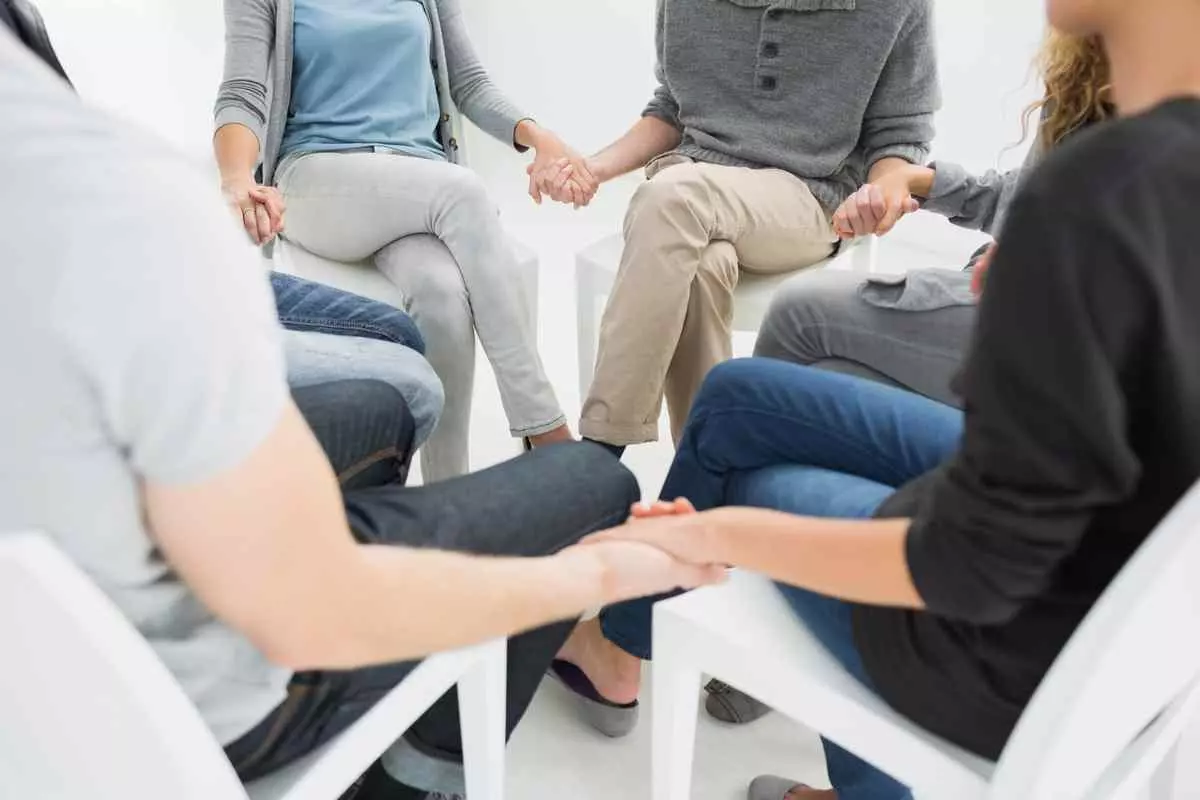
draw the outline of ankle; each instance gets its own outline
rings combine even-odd
[[[569,427],[565,423],[557,428],[535,436],[527,437],[529,444],[534,448],[536,448],[558,443],[573,441],[573,436]]]

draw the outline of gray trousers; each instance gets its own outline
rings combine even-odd
[[[472,171],[447,162],[372,152],[308,154],[285,160],[276,179],[288,205],[286,237],[311,253],[337,261],[353,262],[372,257],[380,271],[411,300],[410,312],[426,339],[428,359],[441,379],[445,390],[444,424],[469,415],[474,359],[462,360],[462,352],[471,352],[476,333],[493,368],[513,436],[533,436],[564,425],[565,418],[541,363],[520,290],[515,257],[484,185]],[[465,471],[465,464],[429,463],[423,458],[423,473],[440,479]],[[435,432],[425,449],[433,456],[467,451]],[[467,426],[445,425],[447,431],[467,431]]]
[[[950,384],[961,364],[974,323],[976,308],[964,300],[963,288],[969,285],[970,273],[952,273],[942,270],[922,271],[893,286],[864,288],[863,276],[848,272],[821,270],[800,273],[780,288],[760,329],[754,355],[813,365],[898,386],[957,407],[962,404]]]

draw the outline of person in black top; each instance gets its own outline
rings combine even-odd
[[[1101,593],[1167,512],[1200,477],[1200,254],[1193,231],[1200,188],[1200,53],[1189,40],[1200,27],[1200,3],[1195,0],[1049,0],[1052,24],[1073,34],[1102,34],[1113,68],[1113,96],[1124,118],[1089,131],[1050,156],[1017,198],[990,268],[972,348],[959,382],[966,413],[900,390],[783,362],[749,358],[716,368],[699,396],[658,506],[637,511],[644,519],[608,535],[649,542],[696,563],[730,563],[774,577],[797,614],[852,674],[921,726],[983,756],[996,759],[1045,672]],[[650,657],[650,601],[611,607],[595,622],[582,625],[559,656],[595,703],[628,710],[638,694],[638,659]],[[852,755],[826,744],[832,790],[820,791],[781,779],[762,778],[751,787],[752,800],[894,800],[911,796],[905,787]]]

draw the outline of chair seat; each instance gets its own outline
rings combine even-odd
[[[934,786],[934,796],[962,800],[985,797],[995,765],[936,737],[895,712],[845,670],[796,617],[773,583],[759,576],[735,570],[727,584],[689,593],[656,606],[655,627],[666,626],[680,632],[671,636],[673,648],[683,647],[686,661],[733,686],[752,691],[755,697],[786,715],[804,723],[915,788]]]

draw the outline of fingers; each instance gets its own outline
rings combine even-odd
[[[528,192],[530,196],[537,205],[541,205],[543,201],[543,197],[540,183],[538,175],[533,169],[534,165],[531,163],[526,171],[529,176]]]
[[[282,195],[278,190],[272,187],[255,187],[249,191],[250,197],[261,207],[265,207],[269,216],[271,225],[271,235],[277,234],[283,230],[286,205]]]
[[[240,213],[243,226],[250,238],[257,244],[261,244],[258,235],[258,224],[256,212],[256,206],[252,201],[238,207]]]
[[[257,231],[257,242],[261,244],[265,243],[271,239],[274,235],[273,224],[269,213],[265,205],[256,203],[254,209]]]
[[[680,577],[677,582],[680,589],[693,589],[724,582],[728,576],[728,571],[725,567],[717,565],[691,565],[684,563],[680,567]]]
[[[674,501],[659,501],[653,504],[643,503],[635,503],[631,509],[631,517],[638,519],[643,519],[664,516],[670,516],[696,513],[694,506],[685,498],[680,498]]]

